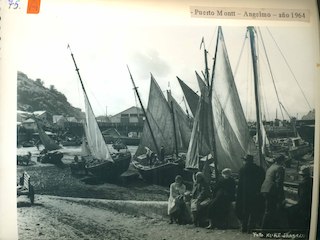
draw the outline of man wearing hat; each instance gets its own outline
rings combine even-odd
[[[280,154],[277,158],[274,159],[274,163],[270,166],[266,172],[266,176],[264,181],[261,187],[261,193],[263,194],[265,201],[265,210],[262,222],[262,229],[275,229],[279,228],[279,221],[280,219],[278,215],[282,205],[285,198],[284,196],[283,181],[284,183],[285,170],[283,166],[285,159],[284,155]]]
[[[240,169],[239,174],[239,180],[237,192],[236,205],[236,213],[238,217],[242,224],[242,232],[250,232],[254,228],[260,226],[260,218],[261,220],[263,202],[260,194],[260,190],[265,174],[263,169],[255,164],[253,156],[249,154],[242,158],[244,161],[244,166]]]
[[[309,229],[310,225],[311,210],[312,198],[312,191],[313,179],[312,179],[309,166],[307,166],[303,165],[300,169],[299,174],[302,178],[302,180],[299,184],[298,189],[298,203],[292,206],[287,209],[288,213],[288,220],[290,227],[290,228],[297,229],[301,229],[305,230]]]

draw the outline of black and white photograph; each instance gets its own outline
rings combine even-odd
[[[318,181],[319,137],[316,133],[317,97],[319,89],[319,41],[318,12],[310,8],[313,4],[279,7],[275,4],[256,6],[204,2],[186,1],[43,1],[35,8],[36,1],[10,1],[7,17],[16,20],[8,37],[14,58],[16,102],[12,103],[16,121],[14,142],[16,151],[5,161],[11,161],[16,189],[12,203],[15,207],[16,235],[17,239],[106,239],[110,240],[187,239],[311,239],[316,235],[310,226],[316,227],[318,199],[314,200]]]

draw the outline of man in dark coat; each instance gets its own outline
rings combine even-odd
[[[260,193],[261,186],[264,180],[265,174],[263,169],[254,163],[252,155],[247,155],[241,159],[245,160],[244,161],[244,166],[240,169],[239,174],[239,181],[237,190],[236,207],[236,213],[242,225],[242,232],[249,232],[260,224],[260,219],[262,215],[263,210],[263,200]]]
[[[310,226],[311,210],[312,198],[312,192],[313,180],[310,173],[310,168],[307,166],[302,166],[299,172],[300,176],[302,177],[302,181],[299,183],[298,190],[298,203],[288,208],[288,217],[289,227],[295,229],[297,229],[308,230]]]
[[[163,162],[165,158],[165,151],[164,146],[161,146],[160,150],[160,154],[159,159],[162,163]]]
[[[282,227],[279,225],[280,217],[279,213],[282,208],[285,199],[283,186],[285,173],[285,170],[283,166],[285,159],[284,155],[281,155],[274,159],[274,162],[267,170],[265,179],[261,187],[261,193],[263,194],[265,201],[265,210],[262,223],[262,229],[277,229]]]

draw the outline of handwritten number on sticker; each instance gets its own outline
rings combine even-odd
[[[20,6],[19,5],[20,0],[8,0],[9,5],[9,9],[16,9]]]

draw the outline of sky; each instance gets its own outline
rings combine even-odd
[[[287,22],[271,22],[240,20],[226,20],[191,18],[189,7],[196,4],[206,6],[210,5],[248,7],[255,7],[257,3],[266,8],[278,8],[280,3],[285,8],[296,8],[299,3],[301,8],[315,9],[306,4],[313,1],[289,0],[270,0],[266,1],[248,0],[211,0],[143,1],[107,0],[103,1],[91,0],[47,0],[41,1],[40,14],[26,14],[26,1],[17,1],[22,6],[17,9],[8,9],[8,1],[1,1],[1,28],[0,65],[1,69],[0,90],[0,103],[3,115],[0,122],[0,143],[0,152],[1,158],[15,161],[0,161],[0,169],[7,169],[0,174],[0,188],[8,197],[4,201],[2,215],[6,215],[6,221],[0,224],[1,228],[17,238],[16,227],[16,190],[12,187],[16,182],[16,133],[15,94],[16,71],[22,71],[32,79],[42,78],[46,87],[53,85],[64,94],[73,106],[83,108],[83,98],[78,79],[67,45],[71,46],[94,111],[96,115],[105,114],[107,106],[108,114],[115,114],[132,106],[137,105],[126,65],[128,64],[146,106],[151,72],[164,92],[168,87],[169,83],[174,97],[181,103],[182,93],[175,76],[178,76],[196,91],[197,86],[194,72],[203,70],[203,52],[199,48],[203,36],[211,59],[214,54],[216,27],[222,25],[231,65],[234,72],[238,61],[247,25],[260,25],[263,34],[276,81],[277,88],[282,102],[290,114],[301,116],[307,113],[309,109],[277,50],[263,26],[268,26],[296,76],[312,108],[315,106],[315,93],[319,88],[319,76],[315,66],[319,63],[319,32],[315,25],[317,20],[315,11],[311,12],[311,23]],[[249,61],[244,50],[235,79],[244,112],[249,120],[254,118]],[[270,117],[274,118],[278,104],[275,98],[272,84],[262,69],[263,87]],[[267,64],[261,60],[261,67]]]
[[[32,79],[40,78],[48,88],[51,84],[64,94],[73,106],[83,108],[83,98],[78,78],[67,45],[70,44],[96,116],[108,114],[113,115],[132,106],[139,106],[133,88],[127,68],[128,64],[145,106],[147,103],[151,72],[164,92],[170,88],[173,95],[184,109],[183,94],[176,78],[178,76],[197,92],[198,89],[194,71],[202,72],[204,68],[203,50],[199,50],[202,37],[209,52],[209,63],[211,67],[219,21],[211,19],[199,19],[191,18],[187,6],[169,8],[165,1],[157,5],[147,4],[124,4],[124,1],[99,1],[95,4],[80,1],[76,4],[50,1],[41,3],[41,12],[37,15],[24,15],[13,27],[15,31],[15,43],[16,68],[26,74]],[[307,24],[285,25],[277,26],[272,22],[268,27],[296,78],[295,80],[264,25],[260,27],[268,54],[279,96],[282,103],[291,116],[301,117],[314,107],[315,55],[315,40],[314,29]],[[248,120],[254,119],[253,85],[251,61],[248,57],[249,50],[247,42],[242,55],[235,78],[242,106]],[[238,62],[246,31],[246,22],[232,22],[222,26],[231,65],[234,72]],[[280,119],[280,113],[272,81],[264,68],[268,65],[261,50],[261,75],[264,97],[262,98],[264,114],[267,120],[274,119],[277,113]],[[296,79],[303,90],[310,106],[306,102],[297,84]],[[261,44],[259,50],[264,49]]]

